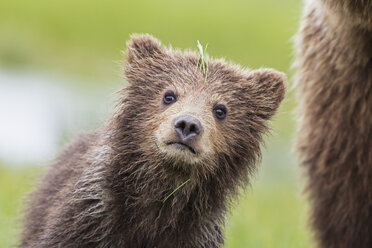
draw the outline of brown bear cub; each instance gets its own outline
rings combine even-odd
[[[284,96],[283,74],[269,69],[249,70],[227,63],[223,59],[203,61],[196,52],[183,52],[162,46],[159,41],[149,35],[134,35],[127,45],[125,75],[129,84],[123,91],[123,96],[115,114],[106,125],[94,132],[81,137],[61,154],[44,178],[38,190],[32,194],[28,208],[20,247],[217,247],[221,247],[224,241],[222,230],[230,196],[236,194],[238,188],[246,183],[256,167],[255,163],[260,156],[260,145],[263,133],[267,132],[267,121],[273,116]]]

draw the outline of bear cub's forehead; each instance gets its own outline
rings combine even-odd
[[[181,54],[177,56],[170,54],[171,58],[170,59],[174,58],[176,65],[179,69],[187,71],[190,76],[193,75],[201,79],[202,83],[229,82],[233,83],[237,83],[243,81],[247,79],[248,70],[244,69],[237,65],[230,64],[223,59],[215,59],[207,57],[208,64],[205,66],[209,66],[204,73],[200,63],[200,59],[199,55],[195,52],[180,52]]]
[[[128,43],[126,56],[127,60],[126,66],[128,70],[126,72],[136,73],[142,77],[152,77],[156,79],[172,77],[177,80],[181,81],[186,84],[212,84],[222,82],[238,83],[246,80],[249,70],[244,69],[237,65],[228,63],[223,59],[215,59],[203,54],[204,62],[201,55],[195,51],[188,50],[184,51],[163,46],[157,39],[149,35],[132,35],[131,39]]]
[[[182,51],[168,47],[163,46],[158,40],[150,35],[133,35],[127,45],[125,69],[125,76],[130,85],[129,90],[134,93],[139,93],[147,97],[152,97],[155,92],[160,92],[172,84],[176,87],[184,87],[189,89],[190,86],[197,90],[206,90],[215,92],[225,96],[229,95],[240,102],[250,103],[254,103],[256,114],[262,110],[261,116],[265,119],[270,118],[275,112],[281,101],[283,100],[285,91],[285,75],[275,70],[262,68],[253,70],[244,69],[238,65],[229,63],[222,59],[214,59],[205,55],[204,64],[201,55],[195,51]]]

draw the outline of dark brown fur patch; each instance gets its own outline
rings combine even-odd
[[[116,113],[107,124],[93,133],[81,137],[62,154],[44,177],[37,191],[32,194],[25,221],[21,247],[220,247],[223,243],[222,229],[228,205],[228,196],[236,194],[238,187],[249,183],[249,176],[256,170],[256,162],[260,156],[260,145],[263,135],[267,130],[267,120],[272,117],[284,96],[283,74],[267,69],[252,71],[227,63],[223,60],[209,59],[209,73],[207,79],[197,67],[198,55],[194,52],[183,52],[164,47],[154,38],[148,35],[134,35],[127,45],[125,75],[129,84],[123,91],[123,96]],[[168,130],[162,126],[171,114],[175,115],[191,106],[191,113],[204,124],[203,134],[194,145],[200,148],[200,154],[180,155],[175,156],[157,143],[155,133]],[[213,117],[213,103],[222,101],[228,108],[227,118],[221,122]],[[162,105],[163,94],[168,88],[177,91],[178,101],[171,106]],[[163,199],[189,177],[191,181],[181,188],[164,203]]]
[[[307,191],[312,205],[312,215],[311,220],[320,247],[327,248],[348,248],[352,247],[365,248],[372,247],[372,33],[371,29],[372,1],[356,0],[337,1],[333,0],[314,0],[308,1],[298,35],[298,51],[296,64],[298,68],[297,79],[300,106],[298,108],[300,123],[298,130],[297,147],[303,166],[306,170],[308,179]]]

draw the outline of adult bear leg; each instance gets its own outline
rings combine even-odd
[[[328,248],[359,247],[372,247],[372,32],[367,28],[352,21],[346,13],[333,5],[336,1],[324,0],[323,2],[317,1],[308,1],[297,38],[297,59],[295,64],[297,69],[296,81],[298,85],[299,105],[298,110],[300,118],[296,146],[302,164],[308,176],[307,190],[311,204],[312,215],[311,220],[320,247]],[[366,8],[372,5],[370,1],[357,1],[366,3]]]

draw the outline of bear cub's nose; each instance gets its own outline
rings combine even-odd
[[[186,115],[182,115],[182,116],[177,117],[174,122],[174,126],[175,130],[178,134],[182,141],[187,141],[196,136],[200,134],[202,130],[202,126],[199,120],[191,116]]]

